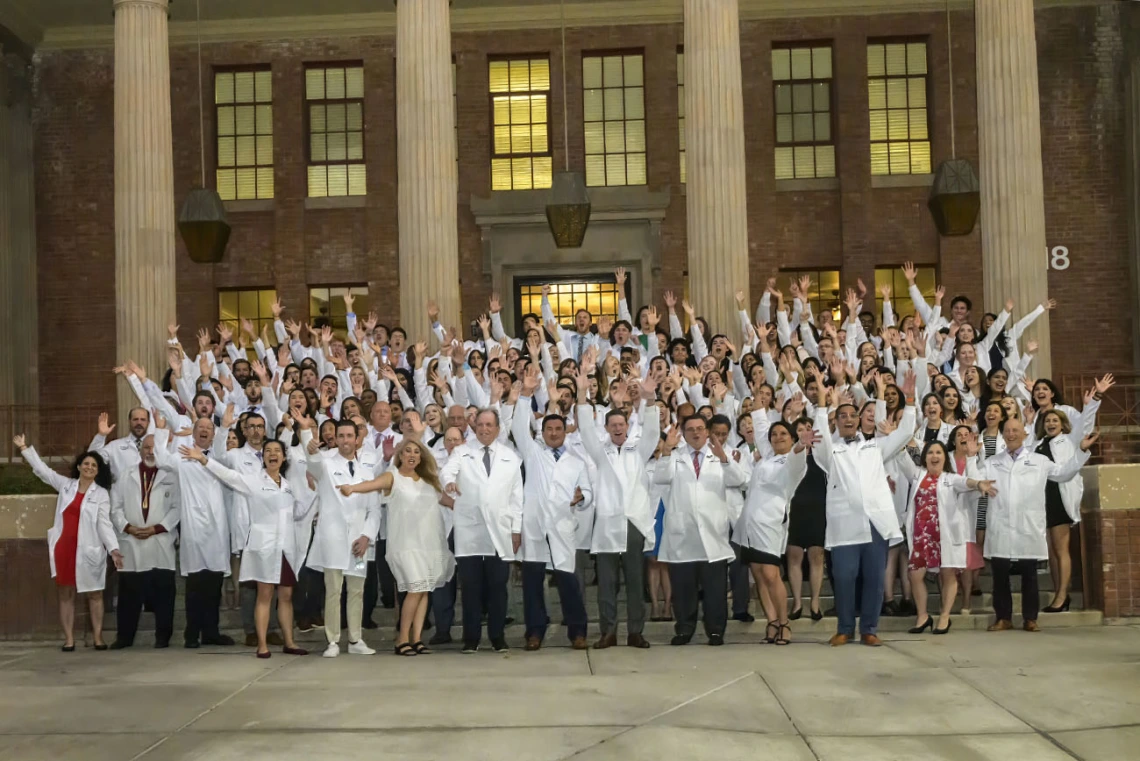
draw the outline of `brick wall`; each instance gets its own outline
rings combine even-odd
[[[937,265],[949,293],[966,293],[981,305],[980,236],[939,240],[925,207],[927,187],[875,189],[869,175],[865,45],[867,37],[927,36],[932,77],[932,135],[934,164],[950,155],[948,56],[944,13],[748,21],[741,25],[748,178],[750,276],[755,284],[780,267],[842,267],[845,286],[860,277],[871,284],[875,266],[908,260]],[[305,316],[308,285],[368,282],[383,320],[394,323],[399,313],[397,258],[394,43],[392,37],[204,45],[205,70],[218,65],[268,63],[273,67],[276,197],[272,211],[231,213],[233,233],[226,262],[215,266],[192,265],[178,245],[178,313],[186,341],[197,326],[215,322],[217,288],[275,286],[293,316]],[[1119,98],[1126,82],[1119,6],[1042,9],[1037,15],[1048,241],[1071,250],[1071,269],[1050,274],[1050,289],[1063,306],[1053,325],[1055,375],[1080,369],[1119,369],[1131,367],[1126,213],[1124,115]],[[39,244],[42,366],[67,372],[43,372],[44,397],[68,404],[115,399],[109,369],[114,362],[113,57],[111,50],[41,52],[38,57],[36,114],[37,236]],[[685,273],[685,199],[679,183],[675,54],[684,37],[680,24],[568,30],[570,165],[581,166],[583,149],[579,56],[580,51],[640,47],[645,53],[649,189],[674,189],[662,231],[662,269],[653,291],[681,290]],[[467,200],[489,193],[487,54],[551,52],[554,165],[563,165],[561,74],[557,29],[455,34],[453,45],[458,77],[460,270],[465,319],[484,311],[491,284],[482,274],[482,246]],[[773,181],[770,42],[833,39],[836,60],[839,190],[784,192]],[[305,209],[303,63],[321,60],[363,60],[369,193],[364,209]],[[199,178],[196,68],[192,46],[171,51],[176,204]],[[957,12],[952,17],[957,154],[977,161],[973,15]],[[215,148],[207,144],[208,178]],[[209,106],[205,134],[213,135]]]

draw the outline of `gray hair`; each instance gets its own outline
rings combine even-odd
[[[486,407],[478,410],[476,414],[476,422],[478,421],[479,417],[485,414],[491,414],[494,418],[496,426],[501,426],[500,416],[498,410],[490,407]]]

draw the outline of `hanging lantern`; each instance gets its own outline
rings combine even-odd
[[[943,162],[938,166],[928,201],[928,205],[939,233],[944,236],[961,236],[970,234],[974,228],[980,211],[980,187],[979,180],[970,163],[964,159],[955,158]]]
[[[588,226],[591,212],[591,204],[583,176],[577,172],[566,171],[557,173],[553,176],[550,202],[546,207],[546,214],[550,229],[558,248],[580,248]]]
[[[222,261],[230,234],[231,228],[226,219],[224,204],[215,190],[199,187],[191,190],[186,199],[179,214],[178,227],[191,260],[197,263],[217,263]]]

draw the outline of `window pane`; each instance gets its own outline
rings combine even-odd
[[[310,146],[311,160],[315,162],[322,162],[327,160],[326,135],[322,134],[313,134],[310,138]]]
[[[813,115],[809,113],[807,114],[798,114],[794,115],[793,128],[793,134],[795,142],[811,142],[813,139]]]
[[[886,93],[886,80],[873,80],[868,82],[869,108],[873,110],[878,109],[885,109],[887,106]]]
[[[584,125],[585,149],[587,154],[599,154],[604,152],[604,128],[602,122],[589,123]]]
[[[625,135],[624,124],[620,122],[607,122],[605,125],[605,144],[607,153],[619,153],[625,151]]]
[[[798,84],[793,86],[793,110],[796,112],[810,112],[812,109],[813,98],[812,93],[812,86],[809,84]]]
[[[788,80],[791,75],[790,50],[786,49],[772,49],[772,59],[773,81],[779,81]]]
[[[587,122],[600,122],[604,118],[603,105],[603,91],[599,89],[585,91],[583,97],[584,119]]]
[[[255,98],[258,103],[267,103],[272,101],[272,72],[267,70],[255,72]]]
[[[639,87],[635,88],[629,88],[625,90],[625,113],[627,119],[645,119],[644,106],[644,90]]]
[[[777,142],[784,143],[791,142],[793,139],[792,115],[776,115],[776,138]]]
[[[234,85],[232,73],[217,73],[215,76],[215,104],[226,104],[233,103],[234,99]]]
[[[326,70],[326,98],[330,100],[343,99],[346,97],[345,82],[345,70],[342,68],[331,68]]]
[[[632,185],[644,185],[647,181],[646,154],[642,153],[632,153],[627,155],[627,184]]]
[[[643,56],[639,55],[628,55],[624,57],[624,86],[629,87],[640,87],[644,85],[643,62]]]
[[[258,315],[258,292],[254,290],[237,291],[238,299],[238,317],[247,319],[256,318]]]
[[[343,164],[339,165],[330,165],[327,167],[328,181],[328,196],[344,196],[348,195],[347,178],[347,167]]]
[[[496,154],[509,154],[511,151],[511,127],[504,125],[494,127],[494,150]]]
[[[623,153],[616,155],[607,155],[606,160],[607,184],[613,186],[626,185],[625,157]]]
[[[623,78],[623,64],[621,56],[608,56],[603,59],[603,86],[609,88],[621,87],[624,83]]]
[[[907,73],[906,68],[906,46],[903,44],[889,44],[885,46],[886,50],[886,74],[889,76],[903,76]]]
[[[548,91],[550,88],[550,72],[549,61],[545,59],[531,60],[530,73],[530,89],[537,91]]]
[[[914,174],[931,174],[930,143],[921,141],[911,143],[911,172]]]
[[[830,108],[830,85],[827,83],[818,83],[813,85],[813,106],[815,111],[828,111]]]
[[[219,319],[224,320],[236,320],[239,315],[239,308],[238,303],[239,297],[237,291],[220,291],[218,295],[219,307]]]
[[[257,186],[256,173],[256,169],[252,168],[240,168],[236,171],[237,193],[237,199],[244,200],[252,199],[256,198],[256,190]]]
[[[363,135],[359,132],[351,132],[347,134],[348,145],[347,158],[350,160],[359,160],[363,159]]]
[[[532,153],[544,153],[549,152],[550,148],[548,142],[548,129],[546,123],[532,125],[531,129]]]
[[[535,189],[547,189],[551,187],[552,181],[552,158],[548,156],[533,158],[533,163],[534,185]]]
[[[889,156],[888,147],[886,143],[872,143],[870,147],[871,151],[871,171],[872,175],[885,175],[890,173]]]
[[[887,104],[889,108],[905,108],[907,105],[907,83],[905,79],[892,79],[887,81]]]
[[[363,130],[362,103],[348,103],[346,111],[346,128],[349,130]]]
[[[223,137],[218,139],[218,158],[217,162],[219,167],[231,167],[235,165],[236,147],[235,138],[231,137]]]
[[[509,63],[505,61],[493,61],[489,63],[489,88],[491,92],[507,92],[509,89]]]
[[[605,120],[619,120],[625,118],[624,105],[624,91],[621,89],[608,89],[603,92]]]
[[[234,134],[234,108],[231,106],[217,108],[217,127],[219,136],[226,136]]]
[[[511,140],[511,149],[514,154],[531,153],[531,129],[529,124],[525,123],[521,125],[514,125],[510,128],[512,133]]]
[[[492,159],[492,190],[511,190],[511,166],[510,159]]]
[[[832,76],[832,52],[830,47],[813,48],[813,73],[812,75],[814,79],[830,79]]]
[[[811,79],[811,48],[795,48],[791,50],[791,75],[793,79]]]
[[[927,56],[926,43],[918,43],[911,43],[907,45],[907,73],[912,74],[927,74]]]
[[[925,109],[911,109],[909,113],[909,138],[912,140],[925,140],[928,138],[927,129],[927,113]]]
[[[256,164],[256,145],[254,136],[239,136],[236,140],[236,164],[240,166],[250,166]]]
[[[355,98],[362,99],[364,96],[364,76],[362,67],[349,67],[345,73],[345,92],[347,98]]]
[[[236,197],[236,175],[234,171],[230,169],[218,169],[216,172],[216,188],[219,195],[223,200],[234,200]]]
[[[831,139],[830,126],[830,113],[816,113],[814,116],[814,140],[817,142],[829,142]]]
[[[643,121],[628,121],[626,124],[626,150],[632,152],[636,152],[640,153],[646,151],[645,124]]]
[[[272,105],[257,105],[255,109],[256,133],[262,135],[271,135],[273,132],[272,117]]]
[[[882,141],[887,139],[887,111],[874,111],[870,113],[870,139],[873,141]]]
[[[325,98],[324,77],[325,73],[324,69],[316,68],[306,70],[306,98],[312,100],[320,100]]]
[[[907,174],[911,172],[910,161],[910,144],[905,142],[889,143],[890,153],[890,174]]]
[[[322,165],[308,167],[308,197],[325,197],[328,195],[327,188],[327,178],[326,167]]]
[[[602,86],[602,65],[601,58],[597,57],[585,57],[583,60],[583,88],[587,90],[601,88]]]
[[[493,99],[493,121],[494,125],[508,125],[510,122],[510,107],[508,98],[498,97]]]
[[[777,180],[784,179],[794,179],[794,154],[792,148],[775,148],[775,177]]]
[[[908,80],[908,105],[912,108],[926,108],[927,104],[926,99],[926,79],[923,77],[913,77]]]
[[[510,90],[513,92],[524,92],[531,89],[530,82],[530,66],[528,61],[524,60],[515,60],[509,62],[509,72]]]
[[[346,128],[346,107],[344,103],[338,104],[331,104],[327,106],[327,131],[331,132],[344,131]]]
[[[886,75],[885,61],[884,57],[885,53],[885,45],[877,44],[879,45],[868,45],[867,53],[868,57],[868,76],[873,77],[880,77]]]
[[[270,199],[274,197],[274,171],[272,167],[262,167],[257,169],[257,190],[258,198],[265,199]]]
[[[776,113],[785,114],[790,114],[792,111],[792,87],[789,85],[776,85]]]
[[[345,161],[347,157],[346,154],[347,147],[346,142],[346,135],[342,132],[333,132],[326,135],[327,143],[327,161]]]
[[[512,160],[512,183],[514,189],[532,189],[532,166],[531,159],[526,158]]]
[[[835,147],[832,145],[815,146],[815,177],[836,177],[835,156]]]
[[[900,109],[898,110],[892,110],[888,112],[888,134],[890,140],[907,140],[909,135],[908,120],[908,112]]]
[[[605,171],[605,158],[600,151],[596,154],[586,156],[586,181],[589,186],[603,186],[606,184]]]
[[[532,95],[530,99],[531,115],[531,122],[536,123],[547,124],[549,120],[548,115],[548,96],[544,95]]]
[[[254,80],[254,73],[249,71],[235,73],[234,78],[235,89],[234,96],[235,101],[239,103],[251,103],[255,101]]]
[[[310,132],[323,132],[327,131],[326,111],[326,107],[322,105],[310,105]]]
[[[795,170],[796,178],[810,178],[815,176],[814,155],[814,148],[810,146],[804,146],[794,148]]]
[[[349,195],[356,196],[361,196],[366,195],[367,191],[366,186],[366,166],[363,164],[353,164],[348,166]]]

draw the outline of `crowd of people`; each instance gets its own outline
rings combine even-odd
[[[579,309],[570,326],[560,325],[543,287],[542,313],[523,316],[521,337],[506,334],[496,296],[478,322],[482,338],[464,341],[428,306],[433,335],[415,337],[355,314],[351,292],[346,295],[347,333],[287,319],[276,302],[272,335],[248,322],[198,331],[196,352],[178,343],[179,325],[169,325],[168,368],[157,383],[133,360],[116,369],[140,400],[129,416],[129,435],[109,441],[115,427],[101,415],[96,437],[65,478],[46,466],[22,435],[14,440],[27,462],[59,495],[48,546],[67,652],[74,649],[75,596],[86,596],[96,649],[102,649],[103,596],[110,556],[119,577],[115,649],[132,647],[143,607],[155,614],[156,647],[170,646],[178,571],[185,577],[185,648],[235,644],[218,626],[223,602],[241,608],[247,643],[268,659],[271,645],[301,656],[293,632],[324,627],[326,657],[339,656],[345,627],[348,654],[373,654],[362,636],[385,578],[399,591],[395,654],[415,657],[450,642],[456,595],[462,602],[462,653],[480,649],[484,626],[492,649],[505,652],[511,567],[521,573],[526,651],[541,648],[550,624],[544,589],[556,585],[566,636],[574,649],[588,648],[587,573],[592,567],[597,588],[598,649],[617,645],[619,591],[624,583],[626,645],[644,649],[647,600],[650,620],[674,622],[673,646],[691,642],[700,616],[708,645],[721,645],[729,616],[746,621],[756,596],[766,618],[765,642],[786,646],[804,612],[820,621],[823,578],[832,579],[837,647],[856,637],[875,647],[880,615],[914,615],[914,633],[947,634],[958,594],[967,613],[987,560],[993,580],[994,632],[1012,628],[1011,573],[1021,575],[1023,629],[1037,632],[1038,613],[1069,609],[1071,527],[1080,519],[1081,469],[1095,440],[1097,408],[1113,377],[1098,380],[1075,409],[1052,381],[1030,372],[1036,345],[1022,334],[1054,301],[1032,306],[1013,324],[1014,302],[976,322],[969,298],[957,295],[943,314],[941,287],[928,304],[905,265],[913,312],[897,320],[890,288],[882,289],[882,316],[863,308],[866,287],[848,290],[841,316],[811,309],[811,280],[768,281],[753,315],[742,292],[735,294],[744,346],[713,330],[691,304],[664,293],[664,313],[651,304],[632,315],[623,297],[617,321]],[[1040,608],[1038,562],[1048,560],[1054,598]],[[927,610],[930,577],[941,591],[939,610]],[[430,608],[436,634],[424,643]]]

